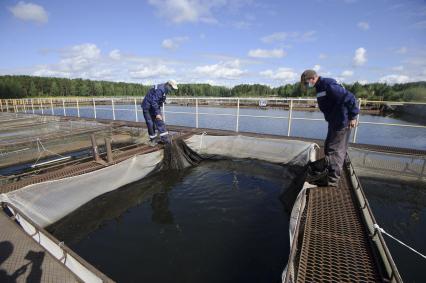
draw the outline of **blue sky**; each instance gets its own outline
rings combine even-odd
[[[304,69],[313,68],[321,75],[349,83],[357,81],[364,83],[377,82],[398,83],[425,80],[426,74],[426,0],[309,0],[303,1],[201,0],[96,1],[86,0],[54,1],[23,1],[1,0],[0,5],[0,74],[18,74],[132,82],[147,84],[158,83],[172,78],[181,83],[207,83],[230,86],[245,83],[257,83],[275,86],[296,82]]]

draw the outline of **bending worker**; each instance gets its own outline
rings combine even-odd
[[[357,126],[357,116],[359,112],[354,95],[333,79],[320,77],[314,70],[305,70],[301,77],[301,82],[302,86],[311,87],[315,87],[318,105],[328,123],[328,130],[326,139],[324,145],[325,158],[319,162],[315,162],[309,167],[307,181],[320,186],[330,186],[337,187],[340,177],[343,165],[346,157],[351,129]]]
[[[166,99],[166,95],[173,90],[177,90],[178,88],[176,81],[170,80],[163,84],[159,84],[152,87],[145,96],[141,105],[143,110],[143,114],[147,127],[151,146],[156,144],[155,138],[157,137],[156,130],[157,129],[159,133],[161,143],[169,143],[168,131],[167,130],[161,114],[161,108]]]

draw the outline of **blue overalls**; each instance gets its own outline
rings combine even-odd
[[[325,156],[328,172],[328,183],[336,186],[340,177],[344,161],[346,157],[351,130],[349,127],[349,121],[355,119],[359,112],[356,102],[355,96],[341,85],[337,83],[334,79],[318,77],[319,78],[315,85],[318,104],[321,111],[323,112],[325,119],[328,123],[328,130],[324,148]]]
[[[156,115],[161,115],[161,108],[166,99],[166,94],[170,91],[166,84],[160,84],[152,87],[148,92],[143,100],[141,106],[143,111],[143,115],[147,126],[150,141],[153,141],[156,137],[156,129],[158,130],[161,141],[165,143],[169,142],[168,132],[165,124],[163,120],[156,119]]]

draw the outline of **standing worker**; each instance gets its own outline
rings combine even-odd
[[[143,114],[147,127],[150,140],[150,145],[154,146],[156,143],[156,129],[158,130],[160,138],[160,142],[165,144],[170,142],[166,128],[163,118],[161,114],[161,108],[166,99],[166,95],[170,93],[173,90],[177,90],[178,88],[176,81],[170,80],[163,84],[154,85],[148,92],[144,98],[141,106],[143,110]]]
[[[330,186],[337,187],[340,177],[343,165],[346,157],[351,129],[357,126],[357,116],[359,112],[354,95],[333,79],[320,77],[314,70],[305,70],[301,76],[301,85],[311,88],[315,86],[318,105],[328,123],[328,131],[324,146],[325,159],[314,163],[308,169],[308,174],[307,181],[320,186]]]

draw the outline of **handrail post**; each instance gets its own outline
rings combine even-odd
[[[23,105],[24,107],[24,113],[26,114],[27,113],[26,106],[27,99],[25,99],[25,101]]]
[[[196,128],[199,128],[199,112],[198,103],[198,99],[197,97],[195,102],[196,106]]]
[[[138,113],[137,106],[137,102],[136,98],[134,98],[134,102],[135,114],[135,121],[138,122]]]
[[[236,132],[240,131],[239,130],[239,120],[240,104],[240,100],[238,97],[237,102],[237,112],[236,127]]]
[[[64,99],[62,99],[63,109],[64,117],[66,117],[66,112],[65,103]]]
[[[113,120],[115,120],[115,110],[114,103],[114,99],[111,99],[112,107]]]
[[[166,122],[165,109],[165,104],[163,101],[162,108],[162,114],[163,122]]]
[[[358,101],[358,103],[359,113],[357,117],[356,126],[354,131],[353,140],[353,141],[351,142],[356,143],[357,134],[359,125],[361,110],[362,99],[360,98]]]
[[[13,106],[15,114],[17,112],[16,101],[14,98],[13,102]]]
[[[288,129],[287,136],[290,136],[291,131],[292,117],[293,101],[293,99],[290,99],[289,111],[288,116]]]
[[[35,113],[34,106],[33,99],[31,99],[31,103],[32,113],[33,115]]]
[[[1,112],[3,112],[3,104],[1,98],[0,101]]]
[[[44,115],[43,106],[42,100],[40,99],[39,99],[41,111],[42,115]]]
[[[95,98],[92,98],[93,104],[94,119],[96,119],[96,111]]]
[[[9,107],[8,104],[8,100],[5,100],[6,104],[6,112],[10,112],[8,110]]]
[[[51,109],[52,115],[54,115],[53,102],[52,98],[50,99]]]
[[[77,113],[77,117],[81,117],[80,116],[79,101],[77,97],[76,99]]]

